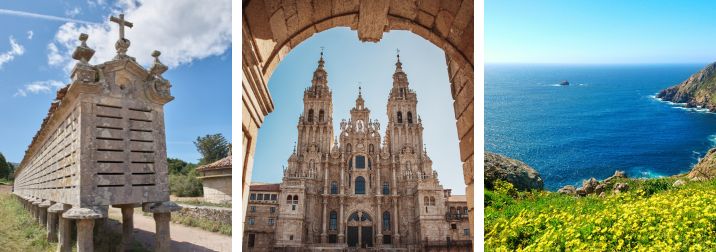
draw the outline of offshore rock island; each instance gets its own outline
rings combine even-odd
[[[686,107],[694,108],[695,107],[708,109],[711,112],[716,112],[716,100],[711,98],[716,94],[716,62],[708,65],[703,69],[692,75],[686,80],[679,84],[668,88],[659,92],[656,97],[665,101],[668,101],[676,103],[686,103]]]

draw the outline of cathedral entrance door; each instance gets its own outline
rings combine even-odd
[[[373,245],[373,236],[372,227],[368,226],[365,226],[361,227],[361,247],[365,248],[374,246]]]
[[[348,247],[357,247],[358,243],[358,228],[360,227],[354,226],[350,226],[348,227],[347,228],[347,241]]]
[[[348,247],[359,247],[364,248],[373,246],[373,223],[371,218],[368,213],[363,212],[355,212],[349,216],[347,227],[347,243]]]

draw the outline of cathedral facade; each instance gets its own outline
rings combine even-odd
[[[259,248],[257,239],[261,239],[262,247],[281,248],[341,248],[350,247],[373,248],[424,248],[429,245],[470,240],[466,201],[464,196],[460,197],[451,196],[440,184],[423,142],[423,125],[417,110],[418,95],[411,89],[398,54],[392,87],[387,102],[387,121],[383,132],[379,121],[371,117],[371,110],[365,106],[360,88],[349,118],[340,121],[340,132],[334,135],[332,93],[324,66],[322,53],[310,85],[303,94],[304,107],[297,124],[298,140],[283,172],[283,179],[270,196],[262,197],[273,210],[258,212],[272,214],[266,222],[257,223],[255,219],[267,219],[249,211],[246,216],[244,239],[244,248]],[[258,192],[251,191],[248,209],[260,203],[254,195]]]

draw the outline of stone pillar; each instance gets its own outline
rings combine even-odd
[[[327,199],[325,195],[323,197],[323,215],[322,224],[321,243],[327,243],[327,235],[326,231],[327,223]]]
[[[167,201],[168,202],[146,203],[143,204],[142,209],[145,212],[152,212],[154,217],[156,226],[155,241],[155,246],[154,251],[159,252],[169,252],[171,244],[170,228],[169,228],[171,217],[171,212],[177,211],[181,209],[181,207],[173,202]]]
[[[339,229],[340,231],[338,237],[338,243],[345,243],[344,236],[345,238],[344,231],[344,212],[344,202],[343,195],[341,195],[340,198],[340,202],[339,221],[338,219],[339,225]]]
[[[399,231],[400,219],[398,215],[398,208],[397,195],[396,197],[394,193],[393,199],[394,213],[393,219],[394,217],[395,221],[395,225],[394,231],[395,229],[394,236],[394,243],[396,246],[399,245],[400,241],[400,233]]]
[[[62,217],[76,220],[77,230],[77,252],[90,252],[94,251],[93,236],[94,220],[102,218],[108,215],[103,211],[104,209],[100,207],[94,207],[86,208],[74,207],[63,213]]]
[[[121,247],[120,251],[125,251],[132,247],[134,241],[133,236],[133,223],[134,207],[139,207],[142,205],[136,204],[123,204],[121,205],[113,205],[113,207],[121,209],[122,217],[122,238]]]
[[[53,206],[53,211],[56,211],[58,218],[58,247],[57,252],[68,252],[72,251],[71,228],[72,220],[67,218],[63,217],[63,213],[69,210],[71,207],[70,205],[58,203],[60,206]]]
[[[47,220],[47,238],[49,242],[58,242],[58,227],[59,221],[58,217],[66,210],[64,207],[65,204],[60,203],[56,203],[49,207],[47,211],[48,215]]]
[[[32,202],[32,207],[33,219],[39,223],[40,223],[39,204],[43,203],[42,202],[41,200],[37,199],[36,200]]]
[[[47,225],[48,208],[53,204],[49,201],[44,201],[38,205],[39,211],[40,226],[46,227]]]
[[[382,203],[381,196],[378,196],[377,199],[377,205],[376,203],[377,209],[376,216],[374,219],[378,220],[378,228],[376,231],[376,244],[380,245],[382,244],[382,240],[383,234],[382,236],[383,226],[382,227],[383,217],[381,207]]]

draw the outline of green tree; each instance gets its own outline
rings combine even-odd
[[[1,152],[0,154],[0,178],[9,178],[10,172],[10,165],[6,160],[3,154]]]
[[[199,163],[200,165],[207,164],[214,162],[228,156],[230,143],[227,141],[222,134],[210,134],[203,137],[197,137],[197,139],[194,143],[196,147],[198,152],[203,156]]]

